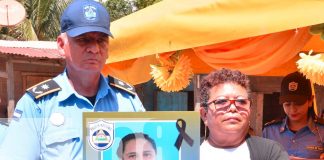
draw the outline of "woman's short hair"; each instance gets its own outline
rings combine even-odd
[[[243,87],[244,88],[250,93],[250,86],[248,76],[237,70],[233,70],[222,68],[224,69],[217,70],[210,73],[202,79],[200,87],[200,98],[201,106],[204,107],[208,107],[207,103],[210,97],[210,89],[220,84],[228,83],[232,83],[237,84]]]

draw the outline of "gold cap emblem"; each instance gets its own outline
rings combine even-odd
[[[289,92],[290,91],[296,91],[298,88],[298,83],[294,82],[290,82],[288,85]]]

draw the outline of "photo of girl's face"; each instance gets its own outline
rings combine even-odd
[[[143,138],[137,138],[139,139],[134,139],[130,140],[125,144],[125,148],[124,152],[122,156],[122,160],[155,160],[156,158],[156,153],[151,143],[145,139]]]

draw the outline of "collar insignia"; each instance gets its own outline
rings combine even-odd
[[[53,80],[51,79],[44,81],[37,84],[31,87],[26,90],[34,99],[39,99],[39,98],[54,92],[61,90],[60,86]]]
[[[137,95],[136,94],[134,86],[131,85],[121,80],[114,77],[108,76],[109,80],[109,84],[114,87],[125,91],[132,95],[133,96]]]

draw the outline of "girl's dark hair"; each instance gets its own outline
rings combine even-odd
[[[250,86],[248,76],[237,70],[224,69],[223,67],[223,69],[214,71],[212,72],[202,79],[200,87],[200,98],[201,106],[206,108],[207,106],[208,108],[207,103],[210,97],[210,93],[209,90],[215,86],[226,83],[232,83],[237,84],[241,86],[247,90],[250,95]]]
[[[155,152],[157,152],[156,145],[155,141],[150,137],[147,134],[143,133],[131,133],[127,135],[122,138],[120,142],[117,150],[117,154],[119,158],[122,158],[123,152],[124,154],[126,144],[131,140],[136,139],[144,139],[148,141],[152,146]]]
[[[316,115],[314,106],[314,102],[312,102],[312,106],[308,108],[308,116],[313,118],[314,119],[318,118],[319,116]]]

